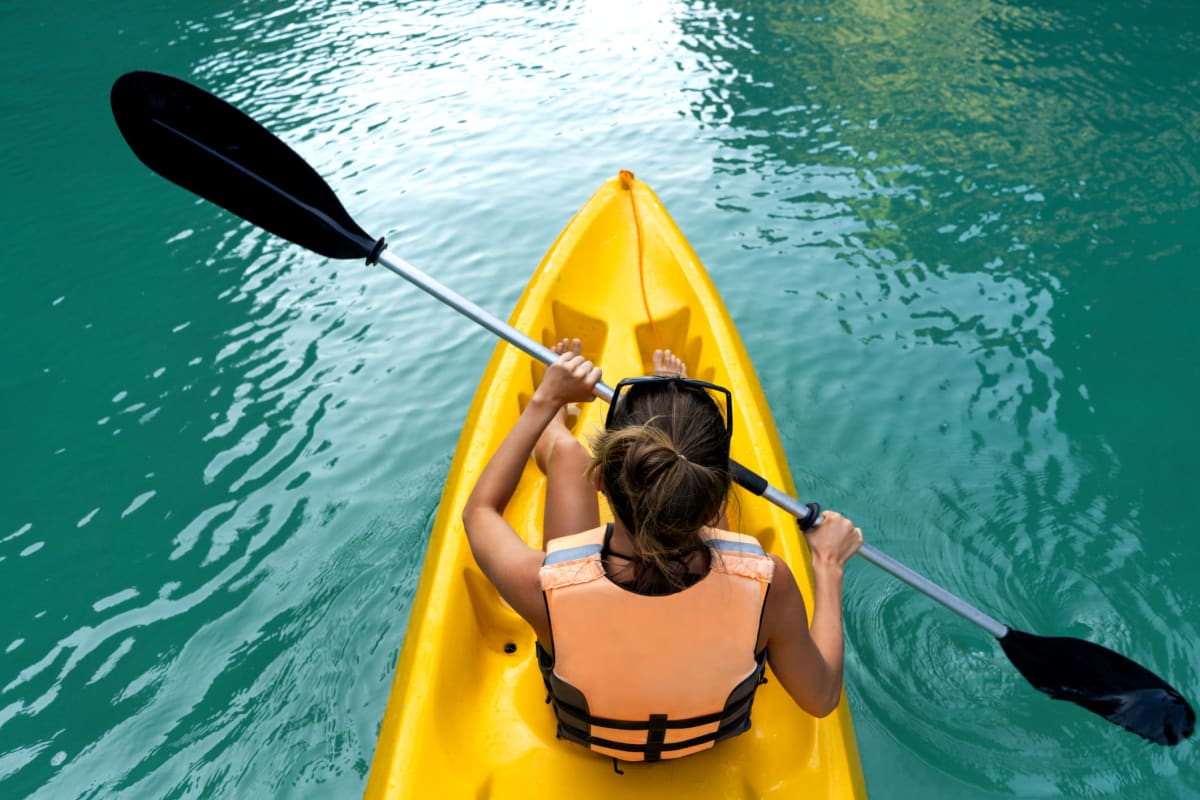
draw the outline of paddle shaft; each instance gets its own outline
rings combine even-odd
[[[175,183],[288,240],[330,258],[366,258],[369,264],[378,262],[543,363],[550,364],[558,357],[554,352],[443,285],[384,248],[384,242],[368,235],[348,214],[332,190],[307,162],[262,126],[236,108],[187,82],[157,73],[140,71],[124,74],[113,85],[111,100],[115,121],[132,149],[147,166]],[[867,559],[999,637],[1007,628],[929,581],[867,546],[859,551]],[[761,477],[731,460],[732,476],[741,486],[788,511],[805,530],[820,522],[818,505],[802,504],[771,486]],[[612,388],[598,383],[594,393],[611,402]]]
[[[273,233],[328,258],[377,261],[538,360],[550,364],[558,355],[435,281],[410,264],[384,251],[384,242],[368,235],[350,216],[331,189],[306,161],[254,120],[219,98],[176,78],[140,70],[122,75],[113,85],[111,100],[115,121],[133,151],[143,163],[167,179]],[[870,546],[858,551],[867,560],[996,636],[1007,657],[1033,687],[1057,699],[1065,699],[1155,743],[1173,745],[1192,735],[1195,712],[1178,691],[1141,665],[1096,644],[1066,637],[1042,637],[1009,628]],[[740,486],[788,511],[804,531],[821,523],[820,508],[814,503],[802,504],[772,486],[763,478],[731,460],[732,477]],[[600,383],[595,394],[611,403],[612,389]]]
[[[559,357],[557,353],[501,320],[490,312],[441,283],[403,259],[384,249],[376,255],[378,263],[459,312],[532,357],[548,365]],[[864,544],[857,553],[863,558],[980,627],[998,639],[1008,632],[1008,627],[906,566],[868,544]],[[735,462],[731,462],[736,479],[755,493],[802,521],[810,521],[813,513],[810,507],[767,483],[760,477]],[[598,383],[593,390],[596,396],[606,401],[612,401],[613,389],[604,383]]]

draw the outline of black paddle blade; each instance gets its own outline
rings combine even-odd
[[[144,164],[174,183],[279,236],[330,258],[369,258],[377,244],[350,217],[328,185],[298,154],[244,113],[211,94],[184,81],[158,73],[141,71],[126,73],[113,84],[111,104],[116,123],[131,149]]]
[[[999,641],[1005,653],[1021,674],[1037,689],[1057,699],[1070,701],[1153,742],[1163,745],[1174,745],[1193,734],[1195,712],[1178,691],[1142,666],[1111,650],[1087,641],[1066,637],[1043,637],[1011,629]]]

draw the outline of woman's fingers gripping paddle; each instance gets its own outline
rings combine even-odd
[[[537,398],[558,407],[571,403],[589,402],[594,398],[593,389],[600,380],[602,372],[600,368],[581,355],[579,340],[575,339],[566,351],[550,364],[534,395]]]
[[[836,512],[825,510],[822,523],[807,530],[805,534],[812,556],[814,567],[821,563],[841,568],[859,549],[863,543],[863,535],[861,529],[855,526],[851,520]]]

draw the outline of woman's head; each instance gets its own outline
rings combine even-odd
[[[698,531],[716,519],[730,489],[728,424],[706,390],[675,379],[632,384],[617,400],[608,428],[593,441],[592,475],[598,474],[613,512],[630,532],[641,559],[654,564],[670,582],[675,569],[669,562],[704,546]]]

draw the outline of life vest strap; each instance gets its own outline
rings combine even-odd
[[[554,697],[552,692],[552,702],[556,711],[569,713],[573,717],[589,725],[618,730],[643,730],[651,732],[683,729],[733,720],[749,711],[754,695],[751,693],[718,712],[689,718],[672,719],[663,714],[651,714],[647,720],[623,720],[594,716],[585,710]]]
[[[678,742],[666,743],[662,740],[666,730],[660,729],[657,736],[651,735],[646,744],[635,744],[620,742],[591,735],[582,730],[559,723],[559,733],[563,738],[589,747],[593,746],[625,752],[642,754],[647,762],[661,761],[661,753],[681,750],[715,742],[742,732],[748,727],[748,720],[747,725],[735,730],[720,730]]]
[[[536,647],[538,662],[558,724],[558,736],[581,745],[640,755],[648,762],[661,760],[662,754],[713,743],[744,732],[750,728],[750,714],[757,687],[764,682],[766,651],[755,655],[756,667],[730,694],[724,706],[720,711],[688,718],[670,718],[665,714],[650,714],[647,719],[625,720],[591,715],[586,707],[586,701],[579,691],[553,673],[553,658],[538,643]],[[594,728],[625,731],[646,731],[646,742],[634,743],[617,741],[592,734]],[[667,731],[709,726],[717,724],[716,730],[677,742],[665,742]],[[584,703],[571,702],[568,698]]]

